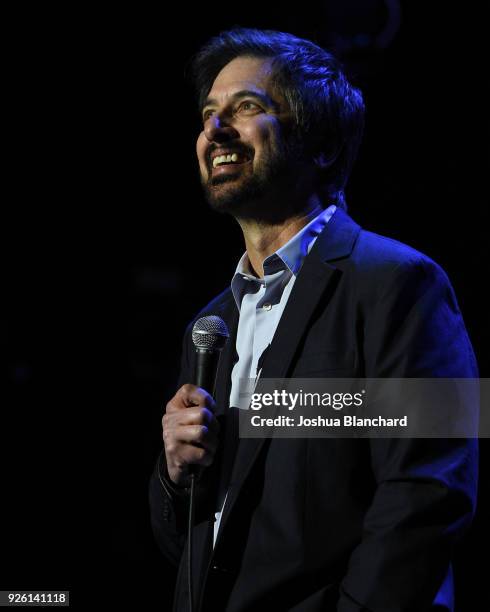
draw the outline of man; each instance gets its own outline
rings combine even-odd
[[[454,543],[468,525],[475,509],[476,449],[474,441],[461,439],[239,439],[232,425],[238,402],[238,380],[260,375],[266,378],[305,377],[477,377],[475,360],[453,292],[446,275],[434,262],[411,248],[361,229],[345,212],[344,190],[361,138],[364,108],[361,93],[349,84],[333,57],[312,43],[283,33],[236,29],[210,40],[194,61],[203,129],[196,144],[203,189],[212,208],[233,215],[243,230],[246,248],[230,287],[196,316],[219,315],[227,324],[231,335],[220,359],[215,397],[192,384],[195,361],[189,325],[184,340],[180,381],[163,418],[163,448],[150,483],[150,502],[153,531],[163,553],[179,567],[174,610],[188,611],[186,529],[190,466],[201,466],[197,489],[192,562],[196,610],[285,610],[307,612],[335,610],[341,612],[452,609],[451,551]]]

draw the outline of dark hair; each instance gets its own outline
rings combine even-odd
[[[364,122],[364,105],[361,92],[350,84],[342,71],[339,63],[333,55],[310,41],[282,32],[242,28],[235,28],[221,33],[207,42],[198,53],[192,62],[192,74],[198,98],[199,108],[201,109],[215,79],[222,68],[235,58],[241,56],[271,58],[274,83],[288,103],[294,119],[294,132],[297,139],[312,155],[323,153],[335,160],[326,171],[323,181],[330,201],[345,208],[344,190],[360,145]]]

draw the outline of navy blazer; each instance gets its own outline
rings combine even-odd
[[[221,452],[199,480],[194,534],[193,572],[195,595],[200,610],[236,612],[271,610],[298,612],[337,612],[451,610],[453,593],[450,563],[453,546],[470,522],[475,509],[477,470],[477,441],[466,439],[239,439],[216,546],[212,547],[214,507]],[[444,271],[425,255],[401,243],[361,229],[344,211],[338,209],[305,259],[265,359],[262,372],[264,378],[307,377],[478,377],[476,362],[452,287]],[[157,543],[166,557],[179,566],[174,605],[176,612],[188,611],[185,543],[187,500],[165,486],[165,460],[162,452],[150,481],[151,522]],[[229,288],[196,315],[218,314],[228,325],[231,335],[220,359],[216,388],[217,416],[227,415],[232,367],[236,358],[235,343],[239,312]],[[194,354],[190,332],[193,321],[185,334],[179,385],[193,380]]]

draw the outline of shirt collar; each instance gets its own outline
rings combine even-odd
[[[322,231],[336,210],[336,205],[331,205],[322,211],[287,242],[274,253],[266,258],[263,265],[265,277],[287,269],[291,275],[297,276],[302,266],[304,259],[311,249],[315,240]],[[245,286],[249,281],[264,285],[266,281],[257,277],[252,273],[247,252],[245,252],[240,259],[237,266],[232,280],[231,287],[237,304],[241,304],[241,295],[245,290]]]
[[[336,209],[336,205],[331,205],[322,211],[289,240],[286,244],[281,247],[273,254],[267,257],[264,261],[264,273],[267,275],[278,271],[279,267],[284,269],[284,265],[297,277],[304,259],[311,249],[316,238],[322,231],[332,216]],[[248,277],[252,280],[261,281],[251,272],[250,262],[246,251],[239,260],[234,276],[239,275]],[[278,266],[280,261],[283,265]]]
[[[317,236],[321,233],[335,211],[337,206],[332,205],[323,210],[284,245],[264,261],[264,270],[269,261],[274,255],[278,256],[295,276],[297,276],[302,266],[304,259],[311,249]]]

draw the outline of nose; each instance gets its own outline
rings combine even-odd
[[[204,134],[209,142],[215,142],[222,143],[236,138],[240,135],[235,128],[224,120],[224,118],[216,113],[210,117],[206,123],[204,130]]]

